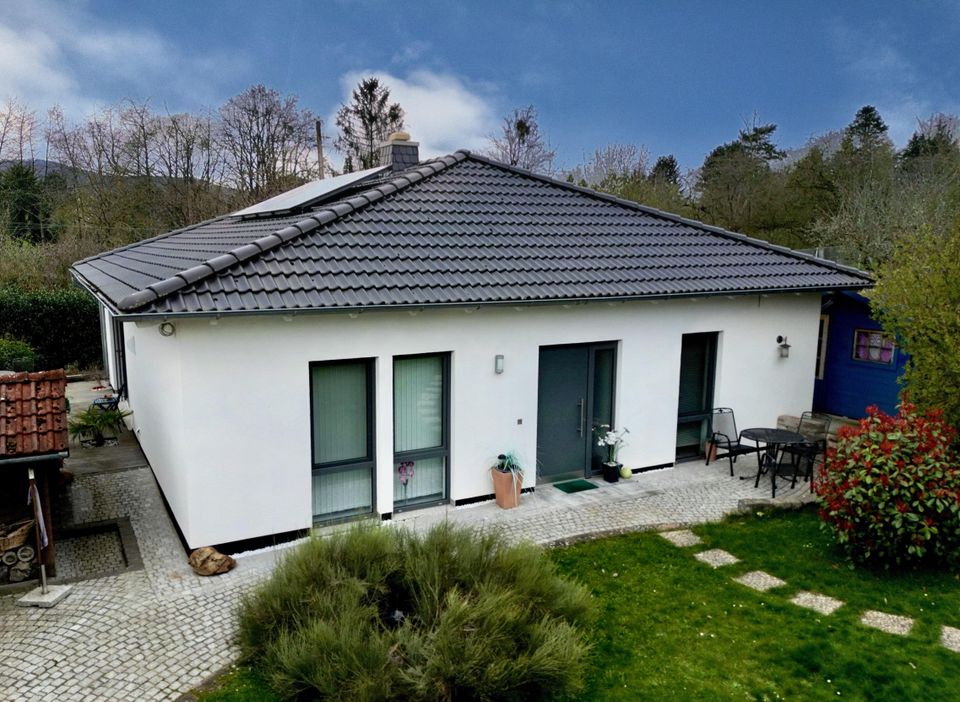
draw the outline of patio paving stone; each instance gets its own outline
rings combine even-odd
[[[672,531],[659,532],[659,535],[674,545],[681,548],[693,546],[701,544],[702,540],[693,532],[689,530],[676,530]]]
[[[871,610],[864,612],[861,618],[861,623],[867,626],[878,629],[887,633],[896,635],[905,636],[911,632],[914,622],[912,618]]]
[[[765,592],[771,589],[787,585],[786,581],[769,574],[763,571],[752,571],[734,579],[734,581],[760,592]]]
[[[830,615],[842,606],[845,602],[822,594],[804,591],[799,591],[790,601],[794,604],[817,612],[824,615]]]
[[[713,549],[701,552],[694,555],[695,558],[715,568],[731,565],[739,562],[739,559],[726,551],[721,549]]]
[[[940,644],[949,650],[960,653],[960,628],[957,628],[944,625],[942,629]]]

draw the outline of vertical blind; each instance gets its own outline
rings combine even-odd
[[[364,513],[372,511],[372,477],[370,468],[359,468],[345,471],[313,470],[313,513],[315,517],[327,517],[351,512]]]
[[[437,455],[420,455],[415,458],[397,456],[394,465],[394,499],[399,504],[443,498],[445,492],[444,417],[444,356],[424,356],[420,357],[396,359],[394,365],[394,445],[396,453],[437,449]]]
[[[312,484],[313,510],[314,518],[327,518],[353,513],[370,512],[373,507],[372,488],[373,484],[372,469],[369,465],[349,467],[352,463],[371,459],[368,420],[368,361],[348,361],[340,363],[319,365],[312,368],[312,395],[314,463],[326,466],[313,469]]]
[[[443,444],[443,358],[439,356],[396,359],[394,366],[394,439],[396,452],[438,447]]]
[[[320,464],[359,459],[366,457],[368,449],[367,440],[367,366],[364,361],[315,366],[313,370],[313,418],[314,462]]]

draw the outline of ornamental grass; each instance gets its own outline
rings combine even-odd
[[[591,596],[580,586],[559,576],[550,560],[534,545],[507,546],[498,536],[442,524],[422,535],[399,529],[359,527],[325,538],[313,538],[279,564],[273,576],[243,601],[240,618],[240,641],[244,658],[263,674],[271,688],[284,698],[346,700],[529,700],[570,698],[583,689],[588,653],[584,626],[592,616]]]

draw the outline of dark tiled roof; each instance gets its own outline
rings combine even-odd
[[[65,397],[66,377],[62,369],[32,373],[18,373],[0,376],[0,460],[56,453],[67,450],[68,445],[68,435]]]
[[[219,313],[454,304],[512,303],[862,288],[872,284],[866,274],[749,238],[516,169],[462,151],[422,165],[376,187],[300,215],[247,220],[224,217],[81,261],[72,268],[80,281],[121,312],[135,314]]]

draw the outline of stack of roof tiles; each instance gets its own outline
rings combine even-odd
[[[72,267],[77,280],[122,314],[240,313],[442,305],[501,304],[866,288],[872,283],[865,274],[780,247],[513,168],[461,150],[396,175],[394,179],[337,196],[337,202],[321,202],[298,214],[250,219],[227,216],[86,259]]]
[[[65,395],[66,377],[63,369],[29,373],[25,372],[0,376],[0,464],[6,459],[45,455],[65,451],[68,446],[67,416]]]

